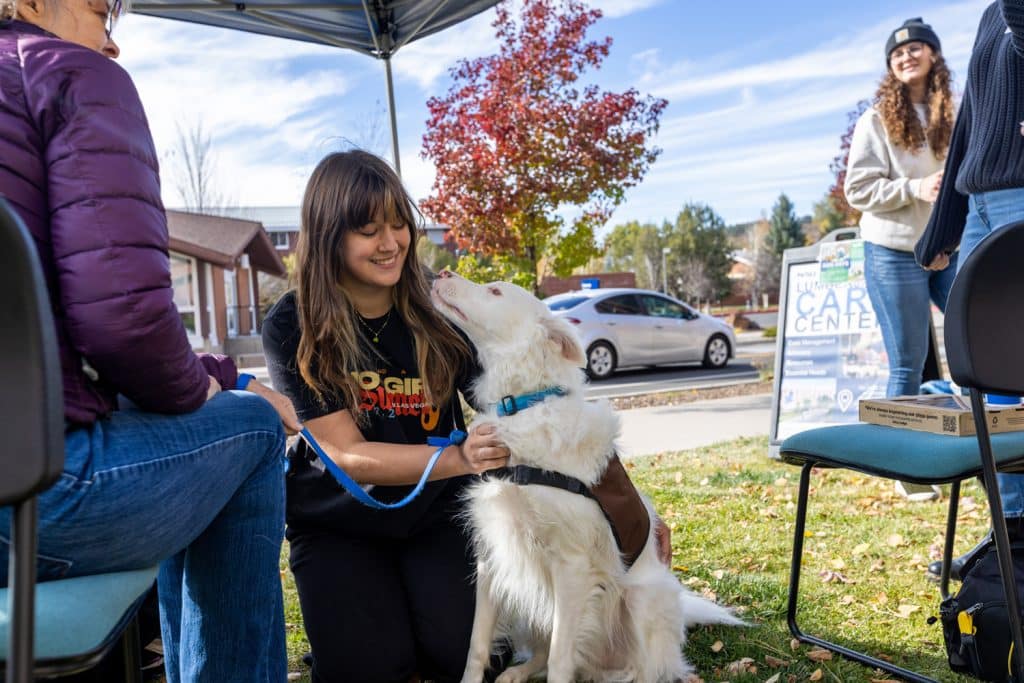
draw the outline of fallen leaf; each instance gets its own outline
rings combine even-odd
[[[795,638],[793,638],[790,642],[790,647],[792,651],[796,651],[800,648],[801,644],[799,640]]]
[[[781,673],[776,673],[765,681],[764,683],[776,683],[780,680]]]
[[[723,649],[724,645],[723,641],[718,640],[711,646],[711,650],[716,653],[720,652]]]
[[[870,548],[870,544],[866,543],[862,543],[858,545],[853,549],[853,555],[861,555],[867,552]]]
[[[911,614],[918,611],[920,608],[919,606],[911,604],[902,604],[897,607],[897,612],[901,618],[909,618]]]
[[[712,572],[712,576],[717,579],[720,580],[724,578],[725,572],[724,570],[716,570]]]
[[[899,534],[892,534],[886,538],[886,543],[893,547],[903,546],[905,542],[903,537]]]
[[[856,603],[856,598],[851,595],[844,595],[840,600],[840,604],[845,605],[850,605]]]
[[[831,565],[833,569],[844,569],[846,565],[844,561],[840,558],[836,558],[831,561]]]
[[[729,663],[726,667],[727,672],[734,675],[746,673],[752,673],[756,672],[753,659],[748,657],[744,657]]]
[[[677,484],[682,482],[683,476],[682,472],[678,470],[675,474],[675,481]]]
[[[810,681],[820,681],[823,677],[823,671],[819,668],[812,673],[809,678]]]
[[[830,661],[833,659],[833,655],[831,651],[816,647],[806,653],[808,658],[815,662]]]
[[[824,570],[818,573],[824,583],[842,583],[847,584],[854,582],[837,571],[828,570]]]
[[[773,668],[777,668],[788,665],[790,663],[786,660],[781,659],[770,655],[765,655],[765,663]]]

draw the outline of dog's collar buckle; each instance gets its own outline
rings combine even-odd
[[[511,395],[507,395],[502,397],[499,403],[499,414],[506,416],[513,415],[519,412],[519,406],[517,405],[515,397]]]
[[[560,397],[568,394],[565,388],[558,386],[553,386],[538,391],[517,396],[509,395],[503,396],[496,405],[497,413],[499,417],[504,417],[514,415],[522,410],[544,401],[549,397],[554,396]]]

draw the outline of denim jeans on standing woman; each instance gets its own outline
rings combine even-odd
[[[886,396],[914,395],[919,392],[928,349],[929,324],[931,319],[930,302],[944,310],[955,272],[955,254],[950,268],[940,271],[928,271],[916,264],[914,253],[896,250],[865,241],[865,275],[868,294],[880,326],[889,363],[889,375]]]
[[[279,560],[284,528],[284,434],[278,415],[266,400],[248,392],[221,392],[192,414],[170,416],[123,409],[93,425],[65,433],[65,469],[58,482],[39,497],[39,580],[44,580],[160,565],[158,582],[167,682],[279,683],[288,677]],[[11,509],[0,507],[0,586],[6,585]]]
[[[965,263],[967,257],[984,237],[995,230],[1014,222],[1024,220],[1024,188],[1013,188],[971,195],[969,199],[969,210],[959,248],[959,264]],[[1005,517],[1012,518],[1024,516],[1024,475],[996,473]],[[1007,321],[1007,324],[1019,324],[1019,321]]]

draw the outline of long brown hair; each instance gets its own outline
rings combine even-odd
[[[301,224],[296,253],[296,293],[301,335],[297,353],[299,373],[321,401],[328,395],[342,397],[360,422],[358,385],[351,373],[372,360],[359,344],[354,305],[341,284],[344,265],[342,250],[344,233],[357,230],[383,214],[390,223],[402,222],[411,232],[409,246],[398,283],[394,290],[394,304],[413,335],[418,369],[424,389],[424,399],[439,407],[452,396],[456,377],[471,353],[466,343],[431,305],[425,270],[416,256],[417,210],[394,171],[378,156],[359,150],[328,154],[315,168],[305,190],[301,212]]]
[[[875,107],[880,114],[887,134],[896,146],[912,151],[920,149],[927,142],[937,159],[943,159],[948,149],[954,122],[954,106],[951,83],[951,73],[941,53],[934,52],[935,59],[928,76],[926,95],[928,114],[927,128],[923,128],[910,98],[909,88],[898,80],[890,67],[883,78],[875,95]]]

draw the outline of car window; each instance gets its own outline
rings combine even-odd
[[[545,302],[550,310],[557,311],[569,310],[587,301],[589,297],[581,296],[576,296],[574,297],[560,297],[555,299],[547,300]]]
[[[594,308],[600,313],[606,314],[629,315],[646,315],[638,299],[635,295],[623,295],[613,296],[596,303]]]
[[[652,316],[687,320],[695,316],[688,308],[677,303],[661,297],[653,296],[643,296],[642,299],[648,314]]]

